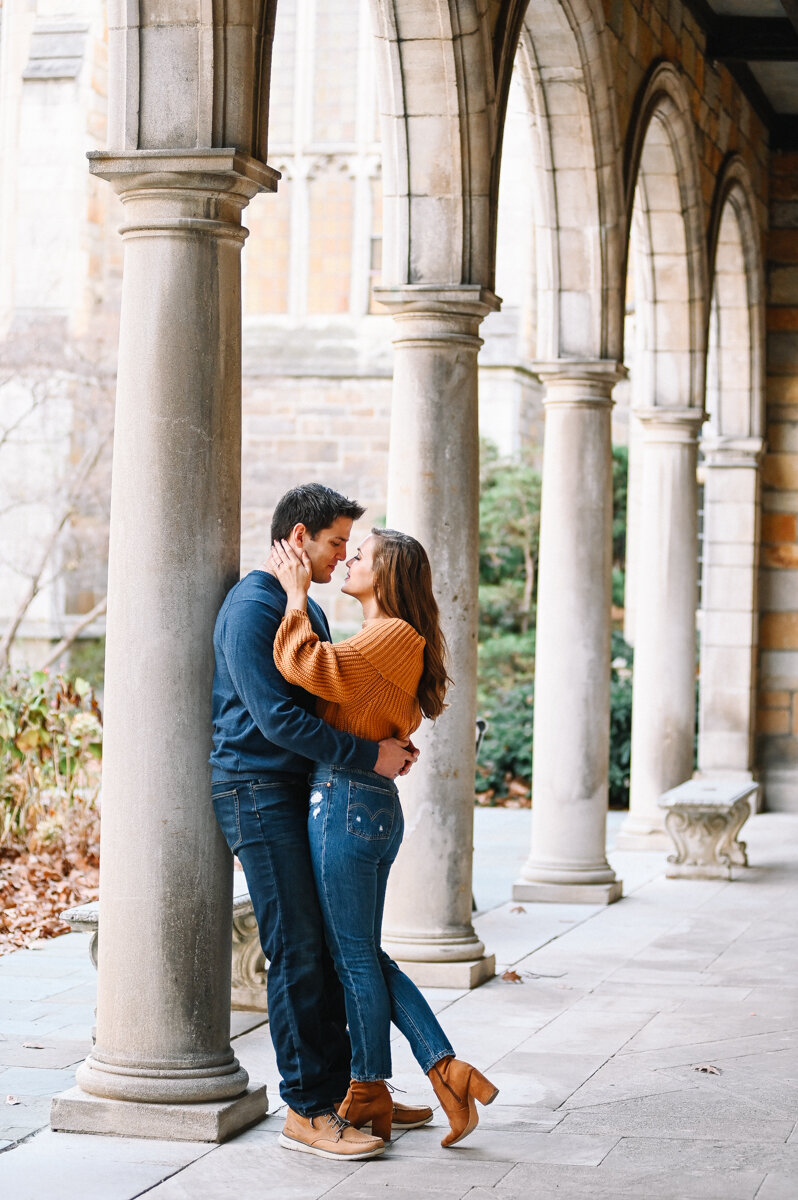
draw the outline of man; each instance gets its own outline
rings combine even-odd
[[[288,684],[275,668],[272,644],[285,610],[286,595],[277,579],[266,570],[255,570],[230,590],[217,617],[214,635],[216,666],[213,688],[213,804],[223,834],[244,868],[265,956],[269,960],[268,987],[270,1028],[281,1078],[280,1092],[290,1109],[280,1142],[285,1147],[332,1158],[367,1159],[383,1152],[383,1141],[357,1130],[337,1116],[335,1108],[347,1091],[350,1074],[350,1050],[342,991],[326,947],[307,843],[308,774],[312,761],[347,764],[392,778],[408,769],[418,754],[411,743],[389,738],[375,744],[336,730],[315,716],[315,699],[302,689]],[[338,562],[344,560],[352,525],[366,510],[323,484],[309,484],[292,489],[278,502],[272,522],[271,541],[286,538],[298,553],[308,553],[314,583],[328,583]],[[431,1109],[397,1107],[395,1125],[408,1128],[431,1119]],[[309,598],[308,615],[319,639],[331,640],[323,610]]]

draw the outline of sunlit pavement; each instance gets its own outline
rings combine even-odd
[[[611,907],[517,903],[507,899],[527,852],[531,814],[524,810],[477,809],[474,886],[478,932],[499,963],[496,979],[471,993],[437,990],[427,992],[460,1056],[478,1064],[502,1090],[473,1135],[453,1150],[438,1145],[446,1126],[438,1109],[432,1126],[396,1137],[381,1159],[347,1164],[286,1152],[277,1143],[282,1117],[268,1027],[251,1014],[234,1013],[235,1051],[254,1082],[267,1082],[273,1111],[261,1124],[222,1146],[51,1133],[47,1126],[50,1096],[73,1085],[75,1065],[89,1050],[96,982],[85,935],[75,934],[0,958],[0,1171],[0,1194],[10,1200],[123,1200],[144,1194],[162,1200],[362,1198],[508,1200],[633,1197],[637,1200],[795,1200],[798,1180],[798,816],[758,815],[743,828],[752,866],[733,882],[665,880],[665,855],[609,851],[626,897]],[[398,1034],[394,1044],[394,1082],[413,1099],[435,1099]],[[610,814],[610,846],[620,818]]]

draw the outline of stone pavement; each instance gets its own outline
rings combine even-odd
[[[50,1095],[72,1085],[75,1065],[88,1050],[95,985],[85,936],[74,934],[0,959],[0,1143],[0,1195],[5,1200],[130,1200],[145,1193],[154,1200],[227,1200],[231,1198],[386,1200],[533,1200],[627,1197],[637,1200],[796,1200],[798,1181],[798,816],[757,815],[744,828],[752,866],[735,882],[664,880],[662,854],[610,853],[627,898],[609,908],[503,902],[527,852],[529,812],[477,809],[475,880],[479,935],[521,982],[495,980],[471,993],[435,990],[428,993],[459,1053],[482,1067],[502,1090],[473,1135],[452,1151],[439,1148],[444,1122],[397,1137],[380,1160],[342,1165],[283,1150],[276,1143],[282,1120],[268,1029],[249,1014],[234,1014],[235,1051],[254,1081],[267,1081],[275,1112],[256,1127],[222,1146],[55,1134],[46,1127]],[[395,1039],[394,1082],[418,1099],[432,1095],[401,1040]]]

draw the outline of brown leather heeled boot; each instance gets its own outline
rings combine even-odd
[[[450,1131],[441,1141],[442,1147],[450,1147],[464,1138],[476,1127],[478,1120],[476,1105],[477,1100],[484,1105],[490,1104],[498,1094],[498,1089],[474,1067],[451,1056],[437,1063],[428,1074],[437,1097],[450,1123]]]
[[[391,1136],[393,1101],[390,1091],[384,1081],[363,1082],[352,1079],[350,1083],[349,1089],[338,1110],[339,1115],[357,1128],[370,1123],[373,1135],[387,1142]]]

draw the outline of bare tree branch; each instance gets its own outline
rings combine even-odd
[[[106,612],[107,604],[107,596],[104,596],[98,603],[73,626],[68,634],[64,636],[50,652],[40,665],[40,670],[50,667],[69,649],[77,639],[82,631],[95,620]]]
[[[6,443],[10,443],[13,433],[22,426],[27,420],[44,402],[45,398],[38,394],[35,394],[28,408],[18,416],[16,420],[6,427],[0,430],[0,450]],[[9,379],[0,381],[1,388]]]
[[[76,510],[76,502],[98,461],[105,446],[106,438],[100,438],[95,445],[86,451],[72,479],[66,502],[60,516],[43,546],[36,568],[30,577],[28,586],[21,601],[0,638],[0,672],[8,668],[11,646],[31,604],[42,589],[42,577],[52,554],[64,528]]]

